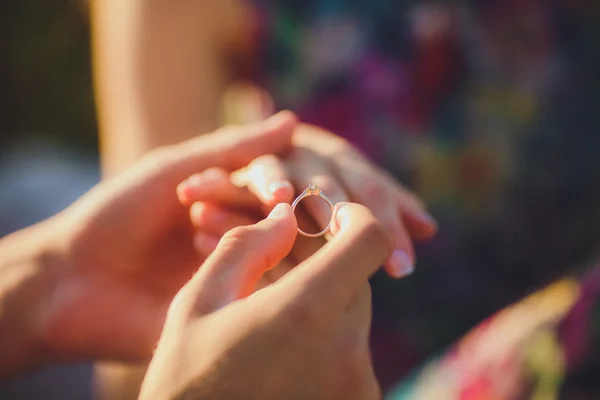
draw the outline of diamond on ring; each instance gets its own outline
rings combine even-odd
[[[334,204],[324,195],[320,188],[319,188],[314,184],[309,184],[307,188],[296,198],[292,204],[292,207],[294,211],[300,201],[306,197],[311,196],[316,196],[320,197],[327,202],[333,212]],[[305,232],[298,227],[298,232],[304,236],[313,237],[318,237],[323,235],[329,231],[330,225],[329,223],[326,228],[322,231],[316,234],[312,234]]]

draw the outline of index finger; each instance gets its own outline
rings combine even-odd
[[[263,121],[247,125],[225,127],[213,132],[163,149],[163,154],[166,164],[161,166],[164,174],[165,169],[170,173],[176,175],[179,180],[210,167],[219,167],[232,171],[245,166],[258,156],[266,154],[278,154],[288,149],[291,144],[291,139],[297,120],[294,114],[288,111],[283,111]]]
[[[388,235],[382,225],[366,207],[351,203],[343,203],[335,207],[332,223],[335,234],[331,240],[311,257],[302,263],[283,278],[280,282],[285,289],[294,299],[303,298],[321,307],[327,304],[336,307],[343,306],[351,300],[372,274],[376,272],[385,262],[391,253],[393,247]]]

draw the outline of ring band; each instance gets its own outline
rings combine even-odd
[[[333,213],[334,205],[322,192],[317,186],[313,184],[309,184],[307,188],[296,198],[292,204],[293,212],[295,210],[300,201],[309,196],[317,196],[325,200],[328,203]],[[330,222],[325,229],[318,233],[314,234],[309,233],[305,232],[298,227],[298,232],[303,235],[309,237],[318,237],[323,235],[329,231],[330,227]]]

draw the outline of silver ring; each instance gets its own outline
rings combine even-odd
[[[307,188],[296,198],[292,204],[292,208],[294,212],[297,206],[305,197],[312,196],[317,196],[325,200],[328,203],[333,213],[334,205],[322,192],[317,186],[313,184],[309,184]],[[318,233],[314,234],[309,233],[305,232],[298,227],[298,232],[303,235],[309,237],[317,237],[321,236],[325,234],[329,231],[330,227],[330,222],[325,229]]]

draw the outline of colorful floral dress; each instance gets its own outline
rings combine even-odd
[[[552,399],[566,387],[577,388],[579,380],[570,376],[593,352],[587,344],[598,338],[594,272],[583,278],[584,267],[595,259],[600,241],[600,156],[600,8],[595,1],[494,0],[461,2],[398,0],[255,0],[260,21],[257,80],[272,93],[279,107],[294,109],[301,117],[347,138],[421,195],[441,225],[439,236],[431,242],[418,247],[417,273],[402,282],[393,282],[380,274],[373,279],[374,313],[372,348],[377,374],[392,398],[445,399]],[[418,364],[448,347],[449,354],[399,386],[397,382]],[[499,312],[453,347],[449,347],[469,329],[496,312]],[[552,282],[559,282],[515,305],[498,311]]]

